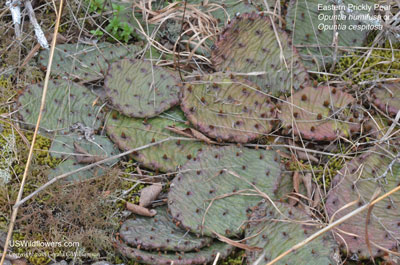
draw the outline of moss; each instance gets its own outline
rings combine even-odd
[[[289,165],[289,170],[294,171],[313,171],[315,174],[315,179],[320,187],[327,189],[329,189],[331,184],[332,180],[343,166],[345,161],[341,158],[331,158],[326,164],[322,165],[323,164],[317,165],[311,165],[301,160],[298,162],[294,161],[290,161],[288,165]]]
[[[341,75],[351,67],[351,68],[347,73],[343,75],[343,79],[353,84],[357,84],[363,81],[368,81],[386,78],[396,78],[400,77],[400,50],[392,50],[389,48],[384,49],[373,49],[369,58],[365,61],[367,51],[364,50],[351,53],[341,58],[337,64],[333,74]]]
[[[218,261],[218,265],[240,265],[244,264],[245,256],[245,252],[244,250],[240,250],[240,251],[235,252],[230,255],[230,256],[223,260],[219,262]]]

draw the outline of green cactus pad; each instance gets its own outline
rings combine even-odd
[[[67,159],[56,166],[58,167],[48,170],[46,173],[49,180],[54,178],[58,176],[71,171],[76,170],[87,165],[84,165],[80,164],[73,159]],[[104,168],[100,167],[96,167],[88,170],[84,170],[67,177],[67,178],[63,179],[63,181],[68,182],[72,182],[85,180],[96,177],[102,176],[104,175],[106,171]]]
[[[180,137],[165,128],[168,126],[188,127],[185,123],[184,115],[179,109],[174,108],[156,117],[146,120],[138,118],[131,118],[118,113],[116,111],[112,112],[106,123],[106,130],[112,141],[116,143],[122,150],[127,150],[143,146],[170,137]],[[199,149],[206,148],[207,145],[191,139],[187,141],[181,140],[174,140],[162,143],[156,146],[153,146],[133,154],[133,158],[142,163],[145,167],[163,172],[174,172],[181,165],[195,157]]]
[[[275,202],[276,206],[284,216],[281,215],[271,203],[264,202],[258,205],[252,214],[246,230],[246,244],[251,247],[260,247],[263,251],[246,251],[247,264],[253,264],[258,260],[260,264],[266,264],[284,252],[307,238],[314,233],[318,231],[320,227],[317,222],[310,217],[304,212],[285,203]],[[320,237],[312,241],[303,247],[292,253],[286,256],[275,264],[321,265],[337,264],[340,263],[340,256],[338,246],[333,238],[332,234],[328,232]]]
[[[217,42],[212,54],[212,60],[217,71],[230,71],[238,73],[257,73],[257,75],[249,75],[245,78],[257,84],[262,90],[275,96],[290,92],[293,84],[294,91],[307,84],[309,79],[308,74],[302,64],[301,59],[294,48],[292,50],[290,38],[285,32],[277,28],[277,36],[271,25],[269,18],[253,13],[250,14],[246,13],[234,19],[225,29]],[[282,56],[277,38],[278,37],[282,48]]]
[[[287,29],[293,32],[293,43],[299,52],[306,66],[314,70],[325,71],[324,64],[332,64],[335,53],[338,60],[342,53],[343,49],[349,49],[349,47],[361,47],[370,30],[351,29],[352,27],[367,26],[374,23],[374,19],[368,19],[364,20],[361,16],[372,15],[374,8],[373,9],[374,0],[348,0],[341,5],[337,5],[333,2],[317,0],[291,0],[288,7],[288,12],[286,17]],[[367,5],[372,7],[372,12],[353,10],[351,12],[350,3],[356,6]],[[337,46],[343,46],[336,51],[334,46],[333,48],[335,31],[338,33]],[[323,10],[325,7],[330,8],[334,7],[345,9],[336,11],[328,10]],[[332,27],[335,22],[338,28],[336,31]],[[354,20],[354,16],[360,16]],[[331,17],[335,14],[336,18]],[[328,28],[320,28],[324,26]]]
[[[113,156],[119,153],[119,151],[110,140],[106,136],[102,136],[96,135],[90,141],[79,135],[75,134],[71,135],[59,135],[54,138],[51,145],[49,152],[51,156],[56,158],[65,159],[73,156],[79,153],[75,148],[74,144],[78,145],[86,152],[91,155],[103,157],[108,157]],[[104,164],[111,165],[116,161],[110,161]]]
[[[227,141],[245,143],[265,135],[269,133],[276,120],[274,110],[274,106],[269,97],[262,93],[256,85],[242,78],[232,78],[224,74],[206,76],[201,80],[189,82],[182,90],[181,106],[187,118],[198,129],[209,136],[220,140]]]
[[[86,152],[91,155],[100,157],[98,159],[109,157],[117,154],[120,152],[106,136],[95,136],[93,140],[89,141],[77,135],[61,135],[54,138],[49,152],[52,157],[64,159],[56,168],[50,170],[47,175],[49,179],[53,178],[64,173],[83,167],[86,164],[80,164],[76,158],[80,153],[75,149],[74,144],[76,144]],[[101,166],[82,171],[67,177],[66,181],[71,181],[82,180],[102,175],[107,171]],[[105,162],[104,165],[109,166],[116,162],[117,160]],[[86,158],[90,156],[79,156]]]
[[[210,247],[203,248],[197,252],[173,253],[166,253],[153,252],[142,250],[136,248],[132,248],[125,244],[120,242],[116,242],[116,247],[119,252],[123,255],[129,258],[142,264],[163,265],[168,265],[172,264],[177,265],[184,265],[205,264],[214,261],[219,252],[219,259],[223,259],[227,257],[233,251],[234,247],[225,243],[221,242],[217,242],[213,243]]]
[[[46,97],[46,103],[41,122],[39,127],[48,132],[66,130],[68,131],[73,124],[80,123],[91,128],[96,129],[100,126],[104,116],[99,106],[93,104],[97,98],[85,87],[70,81],[62,80],[50,80]],[[18,99],[18,103],[20,108],[19,112],[24,122],[31,126],[35,125],[38,117],[42,95],[43,87],[43,83],[28,86]]]
[[[125,59],[116,62],[111,65],[105,80],[106,93],[110,100],[113,108],[130,117],[147,118],[153,117],[161,113],[175,105],[179,102],[178,94],[179,90],[177,76],[170,71],[154,65],[149,61],[129,59]]]
[[[389,149],[385,146],[377,146],[371,150],[345,164],[343,168],[334,179],[333,184],[334,188],[329,192],[326,206],[327,212],[330,218],[334,215],[334,221],[344,216],[359,207],[369,202],[377,189],[381,188],[381,194],[388,192],[399,185],[400,168],[399,157],[400,145],[395,145]],[[400,193],[397,192],[374,205],[370,217],[368,225],[368,237],[370,241],[372,254],[374,257],[384,255],[384,251],[376,248],[374,244],[389,250],[399,251],[398,244],[400,240]],[[366,243],[365,225],[366,227],[367,210],[349,219],[337,227],[337,231],[345,243],[337,237],[345,251],[347,247],[351,253],[355,253],[360,258],[368,258],[370,255]],[[360,199],[358,203],[350,205],[350,204]],[[345,205],[350,206],[344,209],[340,209]],[[394,158],[397,154],[397,160]]]
[[[373,103],[377,105],[380,109],[386,113],[387,113],[392,116],[396,116],[396,115],[400,109],[400,84],[398,83],[386,83],[378,85],[375,89],[372,90],[371,94],[373,101]]]
[[[260,191],[275,199],[274,193],[279,185],[278,179],[282,172],[278,154],[271,150],[259,150],[229,146],[218,148],[210,148],[200,153],[196,159],[188,162],[182,167],[180,172],[172,181],[168,199],[169,208],[173,217],[184,227],[195,233],[215,237],[214,232],[226,236],[239,236],[243,231],[242,225],[247,219],[246,213],[249,207],[253,206],[262,199],[251,185],[255,185]]]
[[[65,44],[57,45],[54,55],[51,72],[54,74],[62,76],[68,76],[73,79],[77,79],[85,81],[91,81],[104,78],[110,63],[123,58],[134,58],[135,56],[141,49],[137,46],[131,45],[125,46],[121,46],[109,43],[101,43],[96,45],[72,44]],[[39,62],[42,66],[47,67],[49,58],[49,51],[45,50],[39,54]]]
[[[333,140],[340,136],[348,137],[350,134],[359,130],[359,123],[356,118],[351,116],[349,105],[355,103],[355,99],[350,95],[336,88],[324,87],[315,87],[308,86],[297,92],[286,101],[283,105],[279,116],[282,121],[285,128],[292,128],[295,135],[300,135],[306,139],[321,140],[326,141]]]
[[[181,229],[172,222],[172,218],[167,212],[167,207],[157,207],[157,215],[154,217],[146,217],[138,216],[134,219],[129,219],[122,224],[120,231],[120,235],[124,242],[135,247],[140,246],[140,249],[150,250],[173,251],[185,252],[198,250],[207,245],[211,245],[212,239],[208,237],[200,237],[200,238]]]

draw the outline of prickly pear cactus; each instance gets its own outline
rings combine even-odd
[[[246,13],[234,19],[224,30],[216,44],[216,48],[212,51],[212,60],[217,71],[230,71],[238,73],[252,73],[245,78],[257,84],[262,90],[275,96],[291,91],[291,86],[295,91],[308,83],[309,78],[300,58],[295,49],[292,49],[291,42],[288,35],[283,31],[277,28],[276,34],[273,29],[269,18],[255,13]]]
[[[47,132],[62,131],[69,131],[70,127],[78,123],[90,128],[95,129],[99,128],[104,116],[99,105],[93,104],[97,98],[85,87],[73,82],[65,80],[49,80],[45,109],[43,112],[40,128]],[[43,83],[28,86],[18,100],[19,108],[19,112],[24,122],[31,126],[36,124],[41,102],[43,87]]]
[[[246,214],[249,207],[254,206],[261,199],[261,195],[257,193],[254,186],[274,199],[274,192],[279,185],[278,181],[281,171],[280,159],[277,153],[271,150],[257,150],[232,146],[218,148],[216,147],[205,150],[198,155],[196,159],[188,162],[182,167],[180,172],[172,182],[168,198],[168,206],[173,217],[184,227],[195,233],[215,237],[214,232],[226,236],[239,236],[243,231],[242,225],[247,218]]]
[[[349,105],[355,103],[355,99],[350,95],[335,88],[331,87],[315,87],[308,86],[297,92],[286,101],[283,105],[279,116],[285,128],[292,128],[295,135],[300,135],[306,139],[321,140],[326,141],[333,140],[340,136],[348,137],[350,134],[359,130],[359,123],[356,118],[351,116]]]
[[[276,121],[274,107],[269,96],[267,96],[254,84],[242,78],[232,78],[227,75],[222,74],[205,76],[202,80],[192,81],[182,88],[181,107],[189,121],[198,129],[209,136],[216,139],[226,141],[245,143],[253,140],[269,133]]]
[[[91,139],[85,139],[84,137],[77,134],[72,134],[68,135],[59,135],[54,138],[51,145],[49,152],[52,157],[63,159],[76,156],[80,153],[82,158],[86,155],[82,155],[82,151],[87,153],[87,158],[91,155],[101,157],[109,157],[118,154],[119,152],[118,148],[105,136],[96,135]],[[105,163],[107,165],[111,165],[116,161],[112,161]]]
[[[373,0],[367,0],[363,1],[357,0],[336,1],[304,0],[291,0],[289,4],[287,16],[286,17],[287,29],[293,32],[293,42],[300,54],[306,66],[314,70],[325,71],[325,69],[329,70],[327,65],[332,63],[334,58],[339,59],[342,54],[342,48],[335,49],[334,44],[344,47],[358,47],[362,45],[368,34],[372,30],[367,27],[373,27],[380,24],[380,21],[373,18]],[[364,5],[371,7],[370,11],[363,11],[355,10],[351,5],[358,7]],[[372,18],[362,18],[370,14]],[[338,8],[341,10],[332,11],[333,8]],[[335,32],[338,33],[336,41],[335,38]],[[329,7],[331,10],[324,10]],[[336,29],[334,28],[336,23]]]
[[[106,122],[106,130],[112,141],[117,144],[120,149],[127,150],[143,146],[170,137],[180,137],[165,128],[169,126],[186,127],[183,112],[176,108],[174,108],[156,117],[147,120],[136,118],[131,118],[118,113],[116,111],[112,112],[109,118]],[[180,140],[173,140],[159,144],[160,145],[150,147],[133,154],[133,158],[142,163],[145,167],[163,172],[174,172],[177,168],[195,157],[199,149],[207,148],[207,145],[190,139],[188,141]]]
[[[345,164],[343,168],[335,178],[333,182],[334,188],[329,192],[326,206],[327,212],[330,218],[334,217],[334,221],[344,216],[359,207],[369,202],[377,189],[380,188],[382,192],[387,192],[399,185],[400,166],[399,157],[400,145],[395,145],[389,149],[385,146],[378,146]],[[370,242],[373,257],[384,255],[384,251],[377,248],[376,245],[389,250],[399,251],[400,231],[400,195],[398,192],[379,202],[373,207],[368,224],[368,237]],[[359,258],[368,258],[370,255],[366,243],[366,237],[365,230],[366,226],[367,210],[353,217],[337,227],[337,232],[340,236],[341,244],[345,241],[342,247],[359,256]],[[359,202],[343,209],[342,207],[358,200],[359,198]]]
[[[72,79],[77,79],[89,82],[95,80],[104,78],[110,63],[123,58],[134,58],[136,54],[140,51],[139,47],[134,45],[122,46],[109,43],[101,43],[96,45],[72,44],[65,44],[57,45],[54,55],[52,66],[52,73],[63,77],[68,76]],[[47,67],[49,58],[49,51],[45,50],[39,54],[39,62],[42,66]]]
[[[129,59],[125,59],[116,62],[111,65],[105,80],[106,93],[110,100],[113,108],[130,117],[148,118],[153,117],[178,104],[179,100],[178,95],[179,89],[177,76],[172,72],[160,67],[155,66],[149,61]]]
[[[218,259],[223,259],[227,257],[233,251],[234,247],[228,244],[221,242],[214,242],[211,246],[200,249],[201,250],[197,252],[167,253],[153,252],[142,250],[136,248],[132,248],[125,244],[120,242],[116,242],[115,244],[118,251],[123,255],[129,258],[142,264],[163,265],[171,265],[169,264],[181,265],[207,264],[215,260],[218,253],[220,254]]]
[[[86,165],[79,162],[83,159],[93,159],[87,163],[87,164],[118,154],[119,150],[114,145],[106,136],[95,136],[93,140],[89,141],[78,135],[59,135],[54,138],[49,152],[52,157],[63,159],[63,160],[56,168],[52,169],[48,172],[48,178],[50,179],[62,174],[82,167]],[[104,165],[87,170],[81,171],[66,178],[66,181],[73,181],[82,180],[105,174]],[[110,166],[118,160],[115,160],[104,163],[105,166]]]
[[[149,250],[174,251],[185,252],[202,249],[201,248],[212,243],[212,238],[206,237],[198,237],[180,228],[173,223],[172,218],[167,211],[167,207],[157,207],[157,215],[154,217],[144,217],[138,216],[134,219],[129,219],[122,224],[120,231],[120,236],[124,242],[132,246],[136,247],[140,246],[140,249]]]
[[[377,86],[377,87],[372,90],[371,94],[374,105],[375,104],[383,111],[388,114],[392,116],[396,116],[396,115],[400,109],[400,97],[399,99],[400,91],[400,84],[398,83],[384,83]]]
[[[285,203],[275,202],[275,206],[279,209],[280,213],[277,210],[270,202],[259,203],[256,209],[252,214],[246,230],[246,244],[251,247],[258,247],[262,249],[261,251],[246,251],[247,264],[254,264],[257,260],[259,264],[266,264],[296,244],[300,242],[319,230],[318,223],[302,211]],[[340,260],[339,248],[331,233],[326,233],[293,253],[288,255],[276,264],[320,265],[338,264]]]

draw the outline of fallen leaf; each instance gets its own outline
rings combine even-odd
[[[310,160],[310,161],[318,163],[319,161],[316,157],[308,153],[302,151],[298,151],[297,149],[296,153],[299,160],[307,161]]]
[[[306,189],[307,193],[307,198],[312,199],[312,175],[311,173],[307,173],[304,175],[302,175],[302,180]]]
[[[156,183],[152,185],[145,188],[141,190],[141,193],[139,202],[139,206],[146,207],[150,205],[158,196],[162,190],[162,186],[160,183]]]
[[[157,211],[153,209],[150,210],[144,207],[127,202],[126,205],[126,209],[132,212],[133,213],[144,216],[151,217],[155,216],[157,213]]]
[[[312,206],[314,208],[318,206],[320,204],[321,200],[321,191],[319,186],[314,183],[313,184],[314,188],[315,187],[314,191],[315,190]]]

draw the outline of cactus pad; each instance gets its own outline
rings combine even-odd
[[[292,96],[283,104],[280,116],[284,127],[293,129],[296,135],[300,135],[306,139],[320,140],[327,141],[336,139],[339,136],[349,136],[351,133],[359,130],[359,124],[354,117],[347,118],[350,114],[349,104],[355,103],[355,99],[350,95],[336,88],[322,87],[313,88],[309,86],[297,92]]]
[[[63,77],[68,76],[73,79],[79,79],[85,81],[91,81],[104,78],[110,63],[123,58],[134,58],[139,51],[141,49],[137,46],[132,45],[124,46],[115,45],[110,43],[101,43],[95,46],[80,44],[66,44],[56,45],[51,72]],[[47,68],[49,56],[49,51],[45,50],[39,54],[39,63],[43,66]]]
[[[276,202],[275,204],[284,216],[279,213],[273,205],[269,203],[260,203],[252,214],[246,231],[246,244],[252,247],[258,247],[264,250],[259,252],[253,251],[246,251],[247,264],[253,264],[257,260],[262,264],[266,264],[296,244],[300,242],[319,230],[316,221],[311,219],[306,213],[296,208],[284,203]],[[293,253],[286,256],[276,264],[320,265],[338,264],[340,260],[339,249],[331,233],[326,233]]]
[[[97,97],[86,88],[73,82],[64,80],[50,80],[46,98],[46,103],[40,126],[44,131],[69,130],[72,125],[79,123],[97,130],[100,125],[104,115],[100,110],[99,106],[93,104]],[[23,121],[30,125],[35,125],[38,117],[43,88],[43,83],[28,86],[18,100],[20,108],[19,114],[22,116]]]
[[[314,70],[325,71],[324,64],[332,64],[335,53],[339,59],[342,53],[341,48],[336,52],[333,46],[335,42],[334,37],[336,31],[338,34],[337,45],[347,47],[358,47],[362,45],[370,30],[352,29],[352,27],[367,26],[376,22],[380,22],[373,19],[369,19],[363,20],[362,16],[368,16],[368,11],[351,10],[350,4],[357,6],[368,5],[373,9],[374,0],[349,0],[341,4],[334,4],[339,1],[330,2],[317,0],[291,0],[289,4],[288,11],[286,18],[287,25],[287,29],[293,32],[293,42],[300,54],[306,66]],[[346,9],[337,11],[327,10],[320,10],[324,7],[331,7],[334,6]],[[338,28],[334,31],[334,22]],[[354,20],[355,15],[360,17]],[[333,18],[334,13],[337,17]],[[323,26],[328,28],[321,28]]]
[[[211,137],[226,141],[245,143],[260,137],[270,132],[275,120],[274,106],[269,97],[262,93],[256,85],[242,78],[236,78],[232,79],[225,75],[219,75],[215,76],[211,75],[204,78],[200,81],[194,81],[182,88],[181,107],[189,121],[193,124],[201,131]]]
[[[118,154],[118,150],[108,138],[103,136],[97,136],[91,141],[84,139],[80,139],[80,136],[76,135],[61,135],[55,137],[49,151],[50,155],[56,158],[65,159],[55,168],[50,170],[47,175],[49,179],[70,171],[83,167],[86,164],[80,164],[78,157],[83,158],[88,158],[88,155],[96,156],[99,160]],[[82,171],[67,177],[66,181],[73,181],[91,178],[91,177],[104,175],[105,171],[101,166]],[[76,145],[87,153],[84,157],[83,155],[73,146]],[[109,166],[116,162],[117,160],[105,162],[105,166]]]
[[[334,187],[329,193],[326,205],[327,212],[331,219],[334,214],[334,221],[344,216],[359,207],[369,202],[377,188],[381,188],[382,192],[387,192],[399,185],[400,166],[399,157],[400,146],[396,145],[389,149],[383,146],[377,146],[363,155],[348,162],[334,179],[333,183]],[[385,252],[375,247],[375,244],[389,250],[399,251],[400,231],[400,195],[398,192],[374,205],[370,217],[368,225],[368,236],[370,241],[372,254],[374,256],[382,256]],[[346,243],[342,245],[345,250],[347,246],[349,251],[356,254],[361,258],[365,258],[370,257],[366,242],[365,228],[366,224],[367,210],[353,217],[337,227],[337,232]],[[344,209],[342,207],[358,200],[360,199],[358,203],[350,206]],[[341,239],[340,243],[344,243]]]
[[[150,250],[173,251],[181,251],[185,252],[197,250],[212,243],[212,238],[204,237],[199,238],[178,227],[172,222],[172,218],[167,212],[167,207],[157,207],[157,215],[154,217],[144,217],[138,216],[134,219],[130,219],[124,222],[120,230],[120,235],[124,242],[125,242],[132,246],[140,246],[140,249]]]
[[[206,247],[201,249],[197,252],[173,253],[166,253],[153,252],[142,250],[136,248],[132,248],[125,244],[120,242],[116,242],[116,247],[119,252],[123,255],[129,258],[142,264],[163,265],[168,265],[172,264],[177,265],[184,265],[205,264],[214,261],[218,253],[220,254],[219,258],[222,259],[226,258],[233,251],[234,247],[231,246],[222,242],[217,242],[213,243],[210,247]]]
[[[400,84],[398,83],[384,83],[373,89],[372,93],[371,93],[373,101],[373,103],[377,105],[380,109],[386,113],[387,113],[392,116],[396,116],[396,115],[400,109]]]
[[[278,181],[281,171],[280,159],[276,152],[269,150],[257,150],[232,146],[210,148],[200,153],[196,159],[188,162],[182,167],[180,172],[172,182],[168,198],[168,203],[172,216],[185,227],[195,233],[210,236],[215,236],[214,232],[227,236],[238,236],[243,232],[242,225],[247,218],[246,213],[247,209],[261,200],[261,195],[257,193],[253,185],[274,199],[274,192],[279,185]]]
[[[95,135],[93,140],[88,140],[81,136],[77,135],[58,135],[53,139],[52,144],[49,151],[51,156],[56,158],[65,159],[71,157],[80,153],[73,145],[77,145],[90,155],[104,157],[104,158],[116,155],[120,152],[109,139],[105,136]],[[106,164],[110,165],[116,161],[110,161]]]
[[[116,62],[111,65],[105,80],[105,86],[107,95],[110,99],[113,108],[130,117],[149,118],[157,115],[177,104],[179,100],[178,96],[179,88],[177,84],[178,79],[172,72],[160,67],[153,65],[149,61],[129,59],[125,59]]]
[[[123,150],[127,150],[139,147],[170,137],[180,137],[166,129],[167,126],[171,126],[186,127],[183,112],[176,108],[172,109],[156,117],[146,120],[138,118],[131,118],[118,113],[116,111],[112,112],[106,123],[106,130],[111,139]],[[137,152],[132,155],[136,160],[142,163],[145,167],[163,172],[173,172],[181,165],[195,157],[199,149],[208,147],[207,145],[190,139],[189,141],[177,140],[173,140],[159,144]]]
[[[212,60],[217,70],[221,71],[226,70],[234,72],[243,73],[257,72],[257,75],[249,75],[245,78],[257,84],[263,90],[275,96],[291,91],[292,82],[295,90],[308,83],[309,78],[299,56],[295,50],[292,50],[291,43],[288,36],[284,31],[277,29],[277,37],[270,23],[270,18],[253,13],[250,14],[246,13],[234,19],[225,29],[216,44],[216,48],[212,54]],[[282,49],[282,56],[277,38],[278,36]]]

